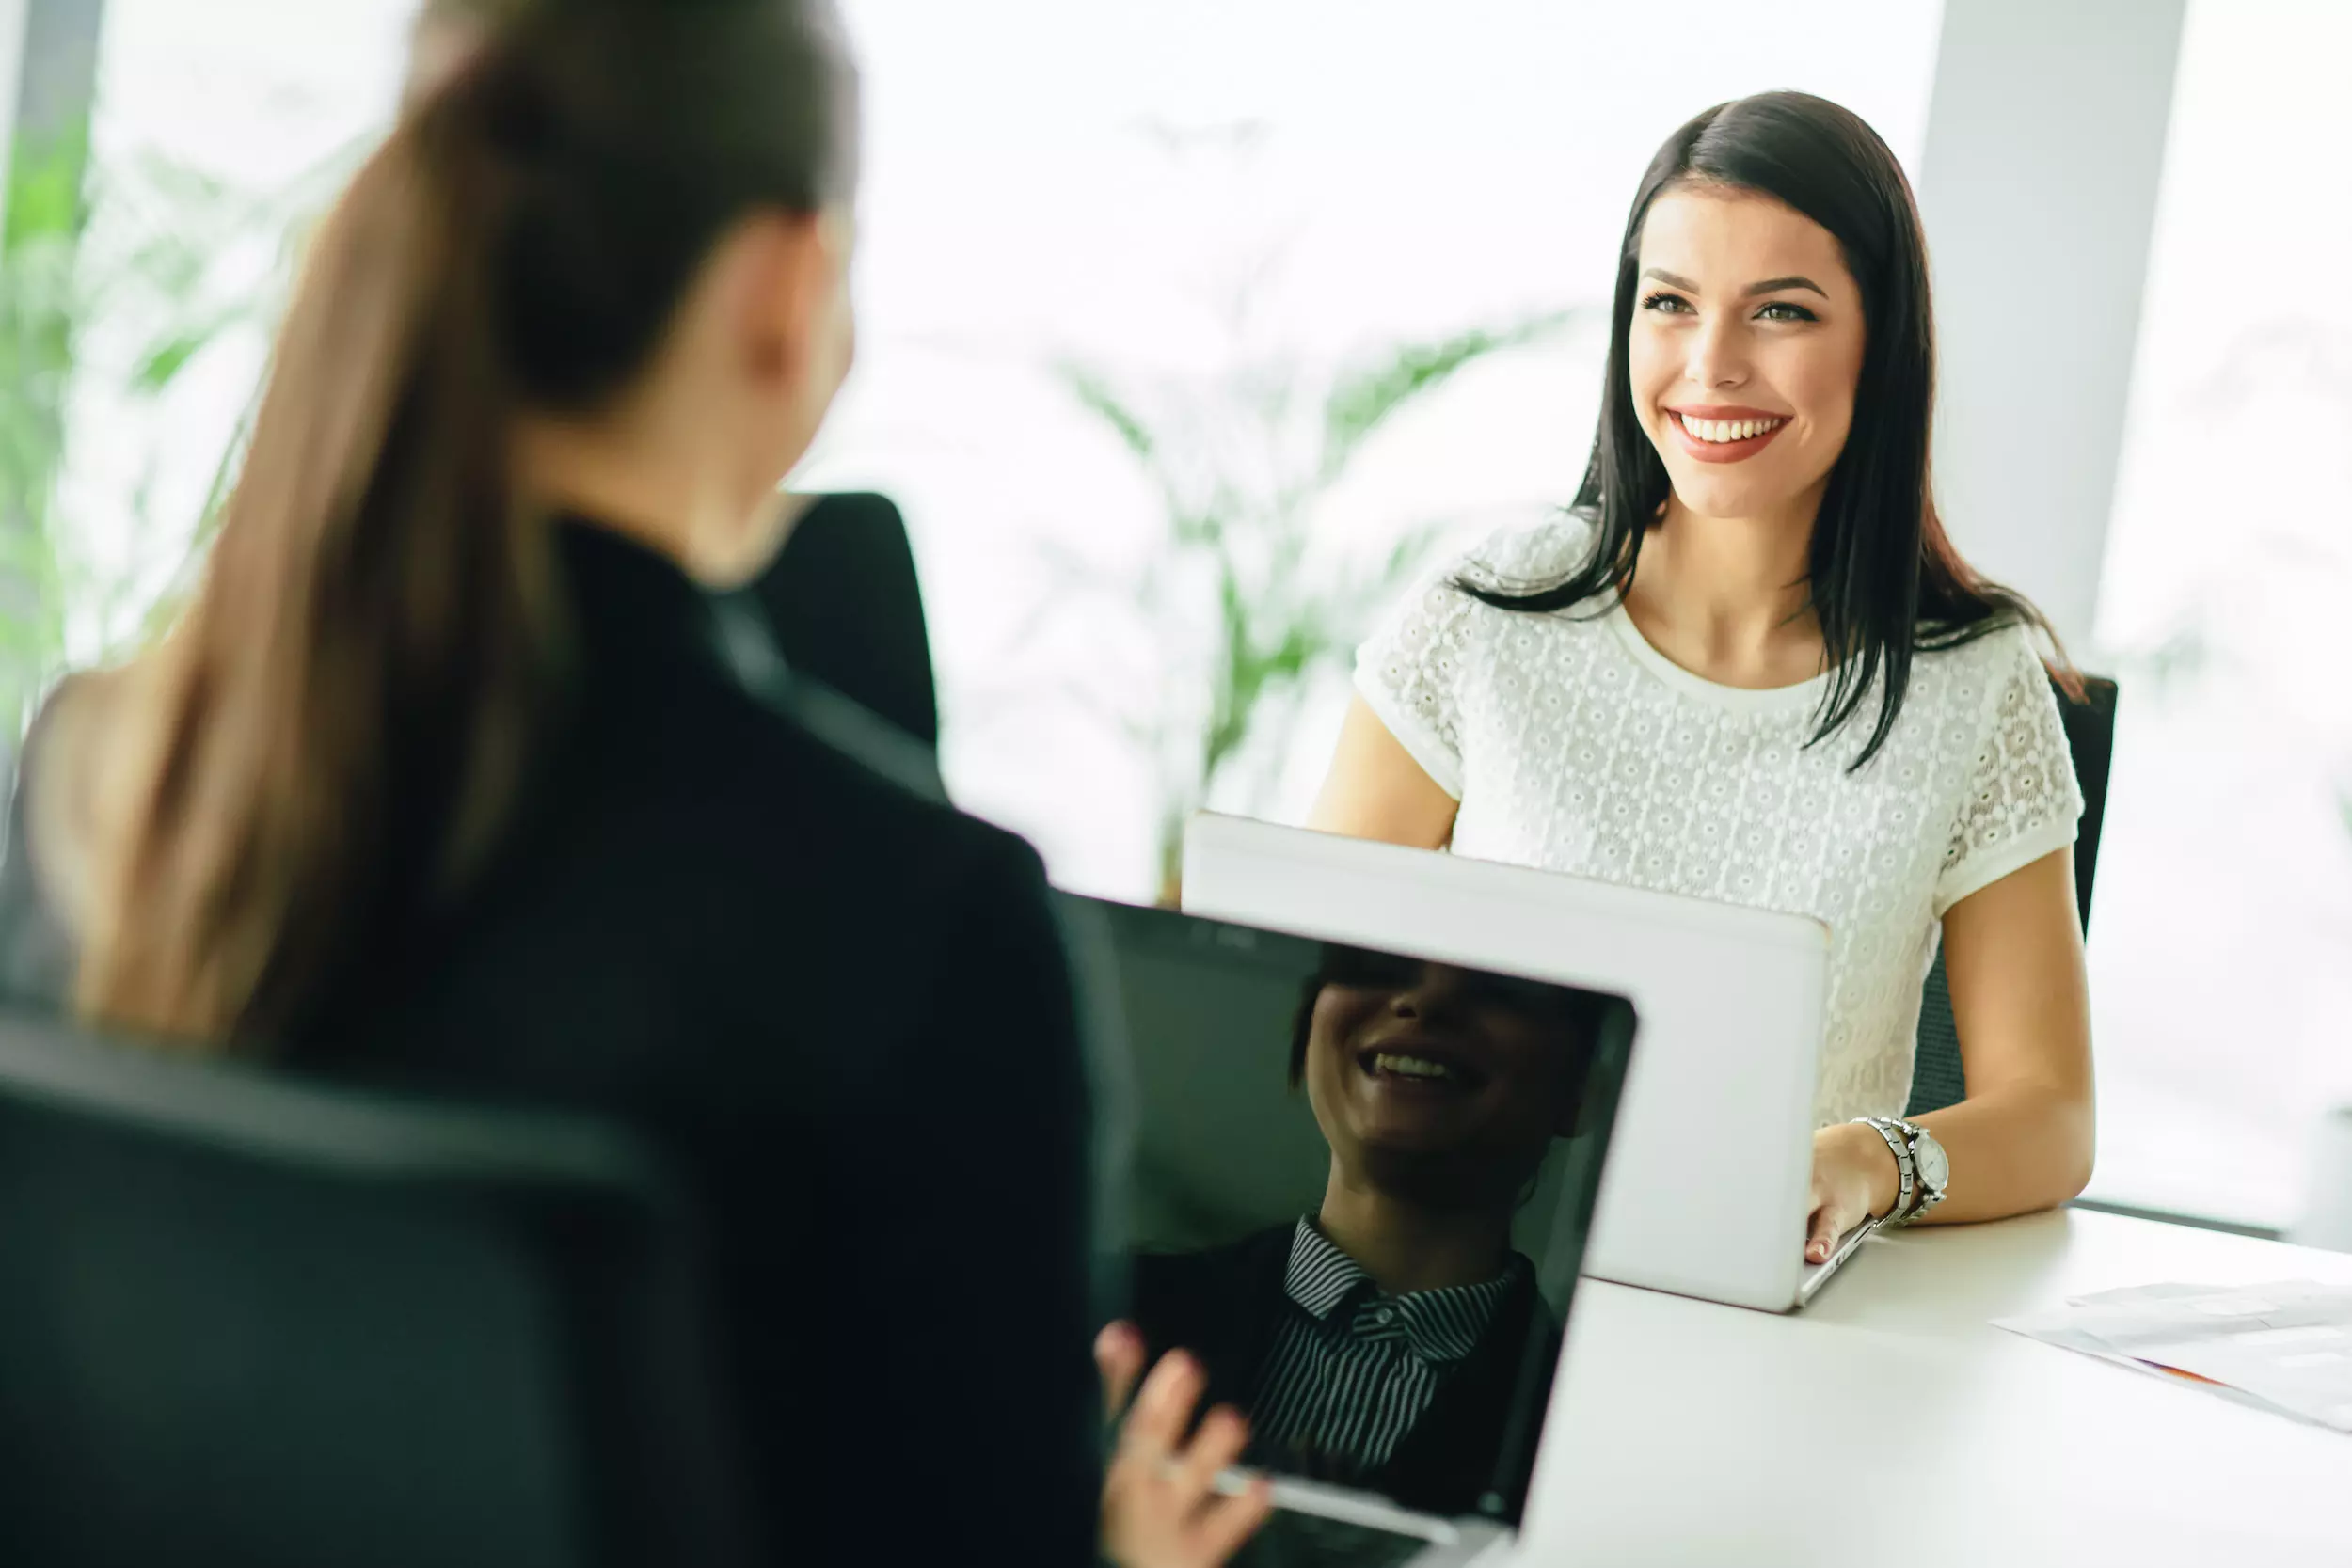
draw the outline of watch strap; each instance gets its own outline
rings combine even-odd
[[[1899,1171],[1899,1192],[1893,1207],[1883,1216],[1872,1216],[1881,1227],[1899,1226],[1915,1212],[1914,1199],[1918,1188],[1916,1165],[1904,1124],[1891,1118],[1867,1117],[1857,1119],[1879,1133],[1887,1145],[1897,1163]]]
[[[1921,1142],[1934,1143],[1933,1134],[1924,1126],[1900,1118],[1892,1118],[1906,1137],[1916,1179],[1913,1206],[1904,1216],[1905,1221],[1915,1219],[1944,1201],[1947,1196],[1946,1185],[1930,1185],[1919,1153]],[[1936,1144],[1937,1150],[1941,1153],[1941,1144]],[[1948,1178],[1948,1159],[1946,1163]]]

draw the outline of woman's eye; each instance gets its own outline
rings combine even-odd
[[[1666,313],[1692,313],[1689,302],[1679,295],[1661,292],[1649,294],[1642,302],[1642,309]]]
[[[1779,321],[1810,322],[1820,319],[1809,309],[1793,302],[1775,301],[1763,306],[1757,312],[1758,319]]]

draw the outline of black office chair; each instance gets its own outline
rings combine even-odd
[[[795,524],[775,562],[746,590],[768,622],[774,643],[787,665],[833,688],[930,748],[936,748],[939,728],[934,673],[918,577],[903,519],[895,505],[881,495],[851,493],[817,496]]]
[[[2085,806],[2075,846],[2075,871],[2079,916],[2087,933],[2097,854],[2112,761],[2117,688],[2111,679],[2085,677],[2086,701],[2078,704],[2061,691],[2058,702]],[[1941,947],[1925,984],[1915,1043],[1914,1085],[1907,1116],[1915,1117],[1961,1101],[1966,1095],[1964,1075]]]
[[[730,1568],[755,1560],[749,1520],[707,1353],[690,1210],[650,1154],[620,1131],[588,1121],[423,1102],[305,1084],[255,1069],[193,1065],[87,1039],[53,1022],[0,1017],[0,1562],[56,1568],[150,1563],[518,1568],[693,1564]]]

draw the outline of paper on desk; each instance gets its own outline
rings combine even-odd
[[[2352,1287],[2292,1281],[2241,1288],[2168,1283],[2074,1298],[2063,1310],[1997,1321],[1993,1326],[2137,1369],[2183,1374],[2210,1383],[2248,1402],[2352,1433]]]

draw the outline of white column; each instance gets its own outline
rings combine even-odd
[[[2186,0],[1947,0],[1919,184],[1936,289],[1941,374],[1935,456],[1939,503],[1958,546],[1976,566],[2034,598],[2079,657],[2096,659],[2090,642]]]

